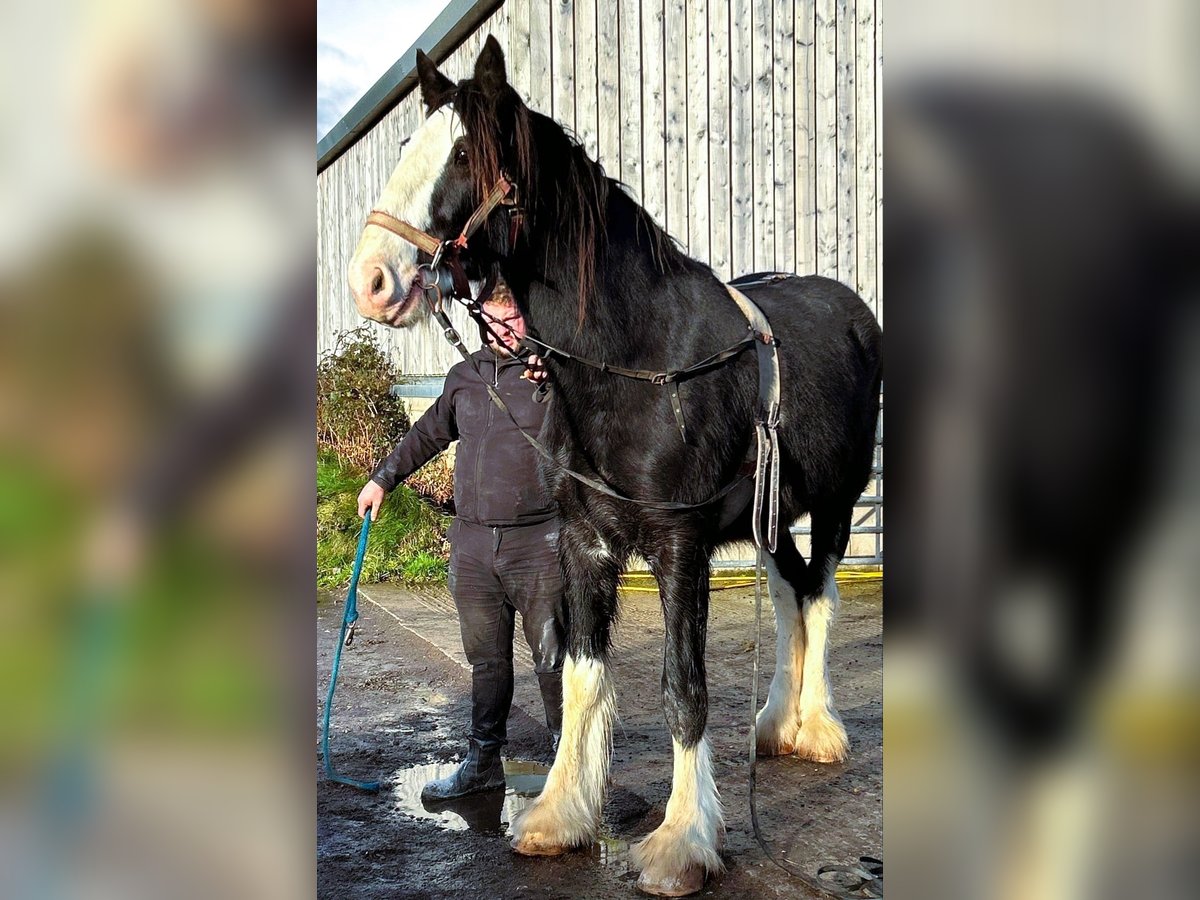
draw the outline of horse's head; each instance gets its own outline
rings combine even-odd
[[[489,37],[476,63],[474,77],[455,84],[443,75],[425,54],[418,50],[417,63],[421,95],[428,114],[425,123],[413,134],[374,209],[409,224],[444,242],[458,236],[468,219],[504,171],[527,168],[528,159],[510,158],[514,117],[528,111],[507,82],[503,52],[494,38]],[[398,235],[376,224],[367,224],[349,267],[349,285],[360,315],[396,327],[406,327],[419,321],[426,313],[418,267],[432,258]],[[508,223],[497,229],[491,221],[471,241],[463,260],[469,277],[480,278],[493,258],[489,249],[493,234],[502,232]]]

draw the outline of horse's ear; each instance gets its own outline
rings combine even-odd
[[[438,70],[437,65],[419,48],[416,53],[418,77],[421,93],[427,112],[431,112],[446,103],[455,90],[455,84]]]
[[[494,95],[507,85],[507,79],[504,55],[500,45],[493,35],[489,35],[475,64],[474,75],[475,80],[485,95]]]

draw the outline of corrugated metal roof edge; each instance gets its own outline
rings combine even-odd
[[[416,52],[419,47],[440,64],[505,0],[450,0],[441,13],[417,40],[355,104],[317,145],[317,168],[318,174],[339,157],[416,86]]]

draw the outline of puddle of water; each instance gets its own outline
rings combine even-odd
[[[504,761],[506,788],[504,792],[496,791],[474,795],[428,807],[420,800],[421,789],[431,780],[445,777],[457,769],[457,763],[422,765],[396,771],[393,776],[394,811],[410,817],[431,822],[448,831],[473,830],[488,833],[507,834],[513,818],[532,803],[543,789],[549,768],[544,764],[520,759]],[[590,856],[601,865],[623,873],[629,868],[629,843],[602,832],[590,850]]]
[[[473,830],[499,833],[507,830],[507,826],[518,813],[533,802],[544,786],[548,767],[539,763],[523,760],[504,760],[506,789],[468,796],[457,800],[426,806],[420,796],[424,785],[430,781],[448,776],[457,768],[457,763],[422,765],[396,771],[393,776],[394,811],[414,818],[433,822],[444,829],[454,831]]]
[[[604,867],[612,869],[622,874],[630,868],[629,852],[630,848],[629,842],[612,837],[602,832],[597,838],[591,849],[590,854],[594,860]]]

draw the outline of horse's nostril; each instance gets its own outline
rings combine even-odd
[[[382,291],[384,283],[384,277],[381,269],[376,269],[375,276],[371,283],[371,293],[376,294]]]

